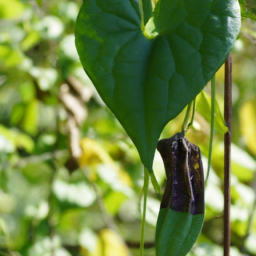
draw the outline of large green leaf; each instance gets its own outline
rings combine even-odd
[[[139,3],[135,0],[86,0],[83,4],[78,17],[75,31],[76,45],[83,67],[91,79],[105,103],[114,113],[133,141],[139,152],[142,161],[154,179],[152,167],[153,158],[158,139],[162,130],[167,123],[181,112],[184,107],[199,93],[226,59],[238,34],[240,27],[240,8],[237,0],[159,0],[151,17],[147,23],[145,29],[141,29]],[[144,20],[149,17],[147,12]]]

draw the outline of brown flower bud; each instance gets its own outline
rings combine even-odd
[[[165,190],[161,204],[161,208],[170,207],[172,210],[182,212],[189,212],[193,215],[204,213],[204,179],[203,168],[201,158],[201,153],[199,147],[189,142],[181,132],[168,139],[159,140],[157,148],[161,155],[164,163],[167,181]]]

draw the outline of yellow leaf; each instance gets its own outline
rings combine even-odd
[[[83,256],[129,256],[130,254],[127,247],[119,235],[113,231],[109,229],[105,229],[99,232],[98,240],[96,245],[94,251],[90,252],[84,248],[83,247],[81,252]]]
[[[239,113],[240,121],[240,126],[241,132],[246,142],[247,147],[251,150],[251,151],[256,157],[256,105],[256,98],[254,98],[250,100],[245,102],[240,109]]]
[[[113,165],[113,161],[107,152],[95,141],[88,138],[83,138],[80,143],[81,148],[82,150],[82,154],[79,160],[80,167],[81,166],[83,166],[96,164],[101,163]]]
[[[196,107],[197,110],[210,124],[211,120],[211,98],[203,89],[200,94],[197,96]],[[228,129],[225,124],[225,122],[218,103],[216,99],[215,98],[214,111],[214,126],[217,131],[221,134],[225,134],[228,130]]]
[[[132,183],[130,176],[124,170],[120,169],[118,165],[116,164],[108,153],[100,144],[93,140],[88,138],[83,138],[80,143],[81,148],[82,150],[82,154],[79,160],[79,165],[82,166],[89,166],[87,165],[93,166],[97,166],[97,164],[102,164],[109,165],[112,169],[116,171],[119,178],[123,183],[131,187]]]

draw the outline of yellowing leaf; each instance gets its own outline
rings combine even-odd
[[[128,250],[125,244],[117,234],[113,231],[108,229],[103,229],[99,234],[99,236],[97,244],[95,249],[93,252],[84,254],[84,255],[89,256],[128,256],[130,255]]]
[[[234,144],[232,144],[231,153],[231,169],[233,174],[241,181],[248,182],[252,180],[254,176],[256,169],[256,161],[245,151],[240,148]],[[225,169],[224,168],[224,147],[223,143],[216,143],[213,147],[213,153],[212,157],[213,165],[216,169],[221,170]],[[224,174],[222,172],[220,175]]]
[[[211,121],[211,97],[203,90],[197,97],[197,103],[196,108],[199,113],[209,122]],[[214,116],[215,114],[214,122],[214,126],[219,133],[221,134],[225,134],[228,130],[228,129],[225,124],[225,122],[218,103],[216,99],[215,98]]]
[[[239,113],[240,121],[240,128],[244,138],[247,146],[256,157],[256,105],[256,98],[254,98],[250,100],[245,102],[240,109]]]
[[[24,6],[21,1],[15,0],[0,0],[0,19],[5,19],[16,18],[20,16],[23,12],[24,10]]]
[[[79,164],[82,166],[98,163],[111,164],[113,164],[113,162],[111,158],[105,150],[95,141],[88,138],[85,138],[81,140],[80,144],[82,151],[82,155],[79,160]]]
[[[119,168],[117,164],[116,164],[108,153],[104,149],[100,144],[93,140],[88,138],[83,138],[80,143],[81,148],[82,150],[82,154],[79,160],[79,165],[82,166],[88,166],[88,165],[92,166],[96,166],[99,164],[104,164],[110,166],[111,168],[112,169],[116,171],[120,180],[125,184],[131,187],[132,183],[130,176],[123,170]]]

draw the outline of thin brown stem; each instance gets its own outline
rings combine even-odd
[[[225,79],[224,112],[224,117],[226,124],[228,128],[228,132],[224,136],[224,256],[230,256],[230,212],[231,196],[230,192],[231,180],[231,151],[232,129],[232,57],[231,52],[226,59],[225,66]]]

